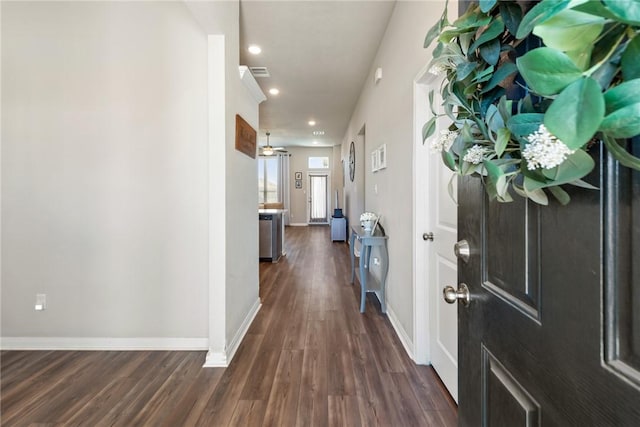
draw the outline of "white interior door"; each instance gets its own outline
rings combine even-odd
[[[415,176],[414,195],[414,270],[415,320],[414,327],[415,359],[417,363],[430,363],[438,374],[456,402],[458,394],[458,341],[457,310],[455,306],[445,303],[442,297],[442,288],[447,284],[457,284],[457,259],[453,251],[453,247],[457,239],[457,206],[450,194],[456,194],[455,182],[451,181],[452,172],[443,165],[439,153],[433,153],[430,148],[431,139],[422,143],[422,127],[431,115],[428,103],[428,93],[433,88],[437,89],[441,82],[424,69],[416,78],[414,89],[414,118],[415,124],[414,163]],[[433,138],[437,138],[438,132],[446,126],[446,122],[437,123],[439,128]]]
[[[433,234],[433,239],[428,246],[427,251],[428,266],[427,275],[430,322],[430,335],[431,363],[456,402],[458,394],[458,338],[457,305],[447,304],[442,297],[442,290],[445,285],[452,284],[457,284],[457,259],[454,253],[453,248],[457,238],[457,206],[449,193],[448,185],[452,185],[452,194],[456,194],[456,187],[457,179],[450,181],[453,173],[443,165],[439,154],[431,154],[429,161],[430,165],[431,197],[427,223],[429,232]]]

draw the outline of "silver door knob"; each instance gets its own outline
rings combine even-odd
[[[461,283],[457,290],[452,286],[445,286],[443,290],[443,296],[445,301],[450,304],[453,304],[457,301],[461,302],[464,306],[468,306],[470,302],[470,296],[468,287],[465,283]]]
[[[422,238],[426,241],[434,241],[434,234],[431,232],[426,232],[428,233],[423,233]]]
[[[459,241],[454,244],[454,252],[456,256],[464,262],[466,263],[469,261],[470,253],[470,247],[468,241],[467,241],[463,239]]]

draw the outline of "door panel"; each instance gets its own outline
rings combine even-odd
[[[431,166],[434,168],[437,175],[435,182],[437,186],[437,203],[434,211],[436,224],[443,229],[455,233],[457,230],[457,205],[452,197],[456,194],[457,188],[457,180],[452,181],[453,172],[442,165],[440,158],[436,155],[431,156],[433,162]],[[451,188],[449,189],[450,184]]]
[[[540,405],[501,363],[483,345],[482,350],[482,400],[486,402],[486,409],[483,414],[483,425],[492,426],[540,426]]]
[[[459,182],[459,238],[469,240],[471,255],[468,263],[458,262],[459,281],[467,284],[472,295],[469,307],[459,306],[459,421],[462,426],[493,425],[598,425],[640,425],[640,389],[638,379],[638,297],[640,282],[637,278],[640,257],[638,253],[638,174],[624,170],[593,147],[597,168],[587,179],[601,191],[570,188],[571,202],[567,207],[551,202],[549,206],[538,208],[524,201],[508,204],[488,202],[479,179],[466,177]]]
[[[513,203],[506,205],[501,205],[497,203],[483,203],[483,215],[486,219],[483,224],[483,234],[486,238],[483,254],[483,284],[488,290],[534,319],[539,319],[540,294],[539,290],[538,269],[539,263],[538,254],[540,234],[539,225],[539,207],[533,203],[517,198]],[[506,244],[510,247],[510,251],[503,251]]]
[[[436,345],[440,354],[435,356],[436,360],[437,369],[442,370],[442,363],[450,363],[453,367],[457,369],[458,338],[456,333],[451,333],[451,325],[457,325],[457,315],[456,310],[452,310],[450,305],[439,302],[436,306],[436,315],[437,319],[436,326]],[[456,283],[457,277],[457,265],[449,259],[436,254],[436,261],[435,278],[438,283]],[[436,299],[441,302],[441,297]]]
[[[619,169],[613,163],[607,168],[610,172],[607,177],[607,192],[609,196],[606,201],[605,246],[605,284],[605,310],[604,315],[606,328],[605,337],[606,364],[619,375],[632,383],[640,385],[640,290],[637,285],[640,281],[640,265],[637,261],[640,257],[640,181],[638,172],[627,169]]]

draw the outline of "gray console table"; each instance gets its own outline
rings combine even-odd
[[[352,285],[355,282],[356,272],[355,258],[356,254],[355,248],[356,240],[360,242],[361,247],[359,261],[359,279],[361,287],[361,301],[360,312],[364,314],[365,310],[366,292],[380,290],[380,300],[382,313],[386,313],[386,304],[385,291],[386,279],[388,272],[388,253],[387,244],[388,236],[384,235],[378,227],[373,233],[366,233],[359,225],[351,226],[350,246],[351,266],[352,271],[351,280]],[[370,271],[370,265],[371,251],[373,247],[379,247],[380,257],[381,277],[379,281]]]

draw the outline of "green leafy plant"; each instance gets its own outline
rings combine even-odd
[[[423,140],[431,139],[431,149],[441,152],[444,163],[460,175],[476,174],[483,177],[488,196],[501,202],[513,201],[512,191],[539,204],[548,204],[548,192],[564,205],[571,199],[561,185],[567,184],[596,189],[582,180],[596,165],[587,150],[602,141],[622,165],[640,170],[640,160],[625,149],[626,141],[640,134],[640,27],[640,0],[543,0],[527,11],[528,2],[481,0],[451,24],[448,20],[446,8],[438,22],[430,29],[425,39],[425,48],[437,41],[429,69],[431,73],[444,76],[439,91],[442,109],[437,109],[438,102],[433,90],[429,95],[433,117],[423,126]],[[434,136],[438,119],[451,121],[451,125]]]

